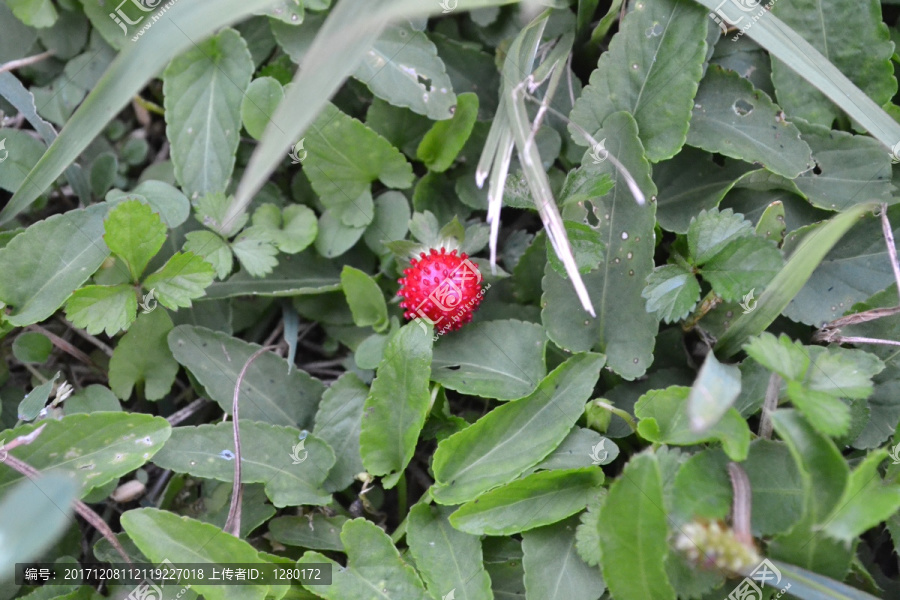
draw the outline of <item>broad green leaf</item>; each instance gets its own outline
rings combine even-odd
[[[301,252],[311,244],[317,235],[317,220],[314,212],[306,206],[298,204],[292,204],[281,210],[275,205],[266,203],[255,211],[252,219],[253,227],[265,230],[281,253],[294,254]]]
[[[27,174],[40,159],[41,155],[46,151],[45,145],[22,130],[0,128],[0,140],[4,140],[4,148],[3,153],[5,166],[0,173],[0,188],[12,192],[19,190],[26,182]]]
[[[110,152],[104,152],[94,159],[89,168],[89,182],[93,195],[99,197],[103,197],[112,186],[118,171],[118,161],[116,155]]]
[[[208,288],[206,297],[213,299],[226,298],[245,295],[260,296],[292,296],[308,294],[316,294],[340,290],[340,271],[335,261],[328,260],[310,250],[295,256],[279,256],[279,263],[274,269],[272,273],[262,280],[253,278],[243,271],[234,275],[226,281],[214,283]]]
[[[644,453],[633,457],[610,487],[597,522],[603,575],[610,594],[618,600],[675,600],[675,594],[666,575],[664,563],[668,550],[667,542],[668,530],[664,508],[662,477],[656,455]]]
[[[686,460],[678,469],[672,485],[672,524],[679,525],[699,519],[713,521],[727,518],[732,505],[732,489],[727,468],[729,460],[721,449],[717,448],[698,452]]]
[[[96,384],[92,384],[76,392],[64,402],[65,415],[69,415],[79,413],[85,413],[109,411],[113,411],[117,412],[122,411],[122,407],[118,399],[109,388]]]
[[[240,425],[242,460],[242,483],[263,483],[268,497],[276,507],[328,504],[332,497],[321,487],[335,461],[335,454],[326,443],[313,436],[305,436],[295,428],[250,421],[242,415]],[[165,445],[154,457],[153,461],[162,468],[199,477],[228,482],[234,481],[234,466],[235,454],[232,422],[221,422],[197,427],[177,427],[172,430],[172,435]]]
[[[806,235],[785,265],[758,298],[756,309],[749,313],[738,316],[727,331],[720,337],[714,349],[719,356],[727,358],[737,353],[749,337],[760,333],[775,320],[809,279],[811,274],[822,259],[834,245],[858,220],[861,215],[875,208],[871,203],[852,207]]]
[[[333,258],[342,255],[355,245],[362,236],[366,230],[366,225],[347,225],[340,220],[343,215],[363,217],[363,220],[371,216],[371,212],[368,208],[371,201],[371,193],[367,188],[357,200],[364,199],[365,201],[352,203],[352,207],[348,206],[345,213],[326,210],[320,217],[318,223],[318,235],[315,241],[315,248],[319,255],[329,258]],[[357,206],[363,206],[368,210],[359,210]]]
[[[447,388],[465,394],[504,400],[513,400],[530,394],[547,373],[543,358],[547,339],[541,325],[513,320],[502,320],[479,323],[467,326],[452,336],[443,336],[435,346],[432,367],[432,379]]]
[[[793,404],[814,427],[820,433],[833,437],[845,435],[849,429],[851,416],[849,406],[834,396],[808,388],[796,381],[788,381],[787,386],[787,394]]]
[[[412,321],[400,329],[388,341],[369,393],[365,401],[359,442],[363,463],[369,473],[379,476],[391,475],[402,472],[412,457],[429,408],[431,397],[429,389],[430,367],[432,355],[431,331]]]
[[[494,409],[469,427],[443,440],[434,455],[433,468],[436,482],[432,489],[432,495],[439,504],[456,504],[475,498],[486,491],[509,482],[550,454],[566,437],[583,412],[585,402],[590,398],[605,359],[601,354],[581,353],[570,358],[543,379],[538,387],[529,396]]]
[[[774,3],[772,13],[823,54],[830,62],[879,105],[886,104],[897,91],[897,84],[891,63],[892,47],[888,28],[882,21],[880,3],[875,0],[866,0],[851,4],[829,0],[801,0],[788,3]],[[772,77],[779,101],[789,113],[828,127],[842,112],[788,65],[775,56],[772,61]]]
[[[49,357],[53,350],[53,344],[50,339],[41,333],[33,332],[23,332],[17,336],[13,342],[12,347],[13,354],[18,361],[25,363],[35,363],[39,364],[45,362]]]
[[[578,469],[543,471],[529,475],[483,494],[475,500],[465,503],[449,517],[454,527],[466,532],[479,535],[509,535],[557,522],[583,509],[591,496],[596,495],[604,479],[603,471],[596,467],[588,467]]]
[[[393,191],[387,191],[374,200],[374,217],[363,236],[366,244],[372,251],[379,255],[384,255],[390,251],[383,243],[405,239],[411,215],[409,202],[401,192]]]
[[[138,304],[134,287],[127,284],[111,286],[89,285],[76,290],[68,299],[65,306],[66,317],[75,325],[94,335],[105,331],[106,335],[111,336],[130,327],[136,316]]]
[[[783,242],[786,231],[785,211],[784,204],[780,201],[774,201],[765,208],[758,221],[755,229],[756,233],[768,240],[774,241],[779,247]]]
[[[57,20],[58,14],[54,5],[50,0],[9,0],[9,6],[17,18],[27,25],[38,28],[44,28],[51,27]]]
[[[768,170],[792,179],[813,166],[810,148],[800,137],[800,132],[795,125],[785,120],[779,108],[764,93],[754,89],[751,83],[734,72],[723,69],[717,65],[710,65],[696,95],[687,141],[689,145],[742,160],[763,164]]]
[[[802,380],[808,371],[810,359],[807,349],[798,341],[792,341],[786,334],[782,334],[777,338],[771,333],[765,332],[752,339],[743,348],[749,356],[770,370],[789,380]]]
[[[816,168],[808,171],[796,178],[795,183],[814,206],[828,210],[840,211],[855,204],[872,200],[893,203],[891,192],[891,158],[879,142],[869,137],[798,122],[801,138],[811,147]]]
[[[733,241],[700,268],[701,276],[711,284],[714,292],[728,302],[737,301],[752,290],[764,288],[780,270],[784,263],[780,252],[773,243],[758,236],[753,234]]]
[[[528,595],[548,600],[597,600],[605,589],[605,584],[599,569],[587,565],[577,554],[575,546],[575,530],[579,519],[573,517],[555,524],[531,530],[522,534],[523,562],[525,573],[525,587]]]
[[[561,278],[549,266],[545,268],[541,318],[549,338],[558,345],[571,351],[599,350],[607,354],[610,369],[628,380],[643,374],[651,363],[658,326],[658,319],[647,311],[642,295],[647,276],[654,270],[654,203],[644,206],[638,205],[625,181],[608,160],[596,166],[589,161],[568,177],[575,180],[569,189],[588,187],[599,177],[608,175],[616,182],[613,190],[604,196],[590,199],[593,214],[589,220],[584,206],[571,204],[563,208],[562,218],[594,224],[606,245],[606,257],[600,268],[585,275],[583,280],[597,313],[595,320],[583,310],[570,282]],[[657,192],[649,176],[649,166],[638,138],[636,122],[625,113],[617,113],[606,121],[600,136],[607,138],[607,147],[636,179],[642,192],[649,198]],[[669,5],[665,2],[654,6]]]
[[[235,562],[250,564],[264,564],[257,551],[247,542],[223,532],[219,527],[184,516],[179,516],[171,512],[154,508],[141,508],[128,511],[121,515],[122,527],[142,553],[156,565],[167,559],[174,563],[208,563],[215,564]],[[210,600],[264,600],[270,586],[250,583],[239,585],[192,584],[192,589]]]
[[[850,474],[844,493],[824,527],[825,534],[847,543],[891,516],[900,508],[900,485],[883,481],[877,467],[888,457],[888,450],[882,449],[869,454]]]
[[[184,223],[190,215],[191,204],[185,195],[175,187],[162,181],[148,179],[143,181],[129,193],[116,189],[110,190],[106,195],[106,202],[111,205],[115,205],[121,202],[133,199],[150,206],[154,212],[158,213],[164,224],[169,228],[174,229]]]
[[[240,108],[241,120],[248,133],[255,139],[260,139],[278,104],[284,97],[284,91],[282,85],[275,79],[271,77],[258,77],[249,84],[241,102]]]
[[[66,123],[65,132],[57,138],[29,175],[32,185],[21,189],[0,213],[0,224],[7,222],[33,203],[36,198],[54,182],[104,128],[174,57],[195,46],[197,41],[221,28],[271,4],[271,0],[225,0],[216,4],[177,3],[166,11],[166,18],[161,19],[142,35],[140,44],[121,44],[124,48],[70,120]],[[107,36],[112,29],[116,38],[121,39],[121,32],[105,11],[94,10],[94,5],[89,2],[85,4],[95,20],[104,24],[100,29]],[[190,36],[184,35],[185,30],[191,32]]]
[[[176,310],[180,307],[190,307],[192,300],[201,297],[205,294],[205,288],[211,284],[215,276],[215,271],[212,266],[200,257],[189,252],[176,252],[163,266],[144,280],[143,286],[148,289],[155,289],[159,303],[172,310]]]
[[[23,398],[19,404],[17,412],[18,419],[22,421],[33,421],[45,407],[56,382],[61,373],[57,372],[53,377],[40,385],[36,386]]]
[[[243,94],[249,83],[253,70],[253,63],[245,42],[235,30],[227,29],[217,35],[199,43],[170,63],[163,74],[167,136],[171,145],[171,153],[177,179],[189,198],[193,199],[211,192],[225,192],[233,170],[241,125],[240,110]]]
[[[607,136],[601,131],[608,116],[619,111],[627,111],[634,117],[648,158],[654,162],[670,158],[680,150],[685,141],[693,102],[702,75],[707,49],[706,41],[708,18],[705,12],[688,0],[664,0],[636,4],[621,23],[619,32],[612,38],[608,51],[601,54],[598,66],[571,113],[571,119],[590,133],[598,141]],[[571,131],[576,144],[588,145],[582,134]],[[609,150],[621,160],[619,153]],[[622,161],[633,172],[631,165]]]
[[[104,223],[105,234],[103,238],[110,250],[124,261],[130,272],[133,281],[138,281],[147,265],[161,248],[166,239],[166,227],[158,216],[150,207],[135,200],[120,203],[110,210]]]
[[[64,472],[71,473],[82,485],[81,498],[92,489],[113,481],[146,463],[162,446],[169,437],[171,428],[163,418],[144,414],[117,412],[100,412],[91,414],[78,414],[66,416],[59,420],[47,419],[37,424],[28,424],[0,433],[0,439],[9,440],[30,433],[39,426],[45,426],[37,443],[21,446],[9,451],[10,455],[22,460],[43,473]],[[17,472],[7,468],[0,470],[0,492],[24,477]]]
[[[716,358],[713,352],[708,353],[689,394],[687,406],[691,427],[694,431],[703,431],[715,425],[733,405],[741,390],[741,373],[737,366],[722,364]]]
[[[183,247],[184,251],[201,257],[215,269],[216,275],[219,279],[223,279],[230,274],[233,266],[233,256],[231,248],[226,241],[218,234],[212,231],[203,230],[188,232],[185,236],[186,240]]]
[[[802,517],[804,502],[804,481],[798,466],[785,443],[760,439],[751,444],[747,459],[741,465],[750,480],[752,513],[751,518],[751,527],[755,536],[767,536],[788,530]]]
[[[369,87],[372,93],[396,106],[406,107],[433,120],[449,119],[453,114],[453,106],[457,105],[457,99],[443,63],[437,54],[437,49],[423,32],[414,30],[407,23],[398,23],[387,27],[374,44],[365,54],[361,63],[352,76]]]
[[[585,274],[599,267],[604,259],[605,244],[600,233],[587,224],[564,220],[563,224],[572,249],[576,265],[580,273]],[[547,248],[547,259],[550,266],[563,278],[567,278],[565,266],[552,248]],[[601,185],[602,193],[592,195],[602,195],[609,191],[611,187]],[[564,198],[564,202],[572,198]]]
[[[342,527],[341,538],[347,554],[346,568],[318,552],[308,551],[297,562],[298,567],[313,563],[332,563],[332,585],[316,587],[316,594],[328,600],[343,600],[351,598],[361,600],[422,600],[426,595],[425,589],[414,569],[404,561],[386,533],[373,523],[361,518],[348,521]]]
[[[356,475],[364,471],[360,450],[360,430],[363,413],[363,407],[369,388],[353,373],[345,373],[334,382],[323,394],[315,419],[313,434],[331,446],[335,452],[336,462],[323,486],[326,490],[335,491],[344,489],[352,483]]]
[[[55,215],[31,225],[0,249],[0,299],[12,311],[3,318],[14,326],[23,326],[45,320],[61,306],[73,291],[86,281],[100,266],[110,253],[102,239],[104,217],[108,208],[104,203],[83,209],[78,209]]]
[[[575,426],[555,450],[533,468],[535,470],[568,469],[584,467],[591,465],[605,465],[614,461],[619,456],[619,448],[614,442],[592,430]]]
[[[734,408],[729,408],[713,427],[698,433],[691,430],[687,408],[691,388],[680,386],[672,386],[663,390],[652,390],[640,397],[634,407],[635,414],[640,420],[638,424],[638,433],[648,441],[678,445],[691,445],[708,441],[720,441],[726,454],[734,461],[743,461],[746,457],[750,440],[750,431],[747,423]]]
[[[418,570],[434,598],[444,598],[453,591],[455,600],[493,600],[490,578],[484,568],[481,543],[478,536],[460,531],[451,526],[448,518],[453,508],[419,503],[410,510],[406,535],[411,554]]]
[[[309,429],[324,388],[323,384],[299,369],[289,370],[286,361],[271,353],[264,353],[255,360],[247,370],[240,392],[240,419]],[[222,333],[200,327],[181,325],[174,328],[168,337],[168,344],[176,360],[187,368],[205,389],[211,399],[217,402],[224,412],[231,414],[234,390],[238,376],[246,361],[260,347]]]
[[[701,291],[699,282],[694,274],[681,265],[668,264],[656,268],[647,278],[647,285],[640,295],[647,300],[646,307],[648,312],[653,312],[662,320],[668,323],[677,322],[687,317],[699,301]]]
[[[231,242],[231,248],[243,268],[243,270],[253,277],[262,277],[270,273],[278,262],[276,257],[278,251],[268,230],[255,227],[247,227]]]
[[[693,264],[702,265],[717,256],[731,243],[741,238],[750,236],[753,232],[752,225],[749,221],[745,220],[742,215],[736,214],[730,209],[721,210],[712,209],[702,211],[692,220],[687,232],[687,240],[689,256]]]
[[[795,321],[816,326],[843,316],[853,305],[866,299],[895,282],[888,255],[880,218],[867,215],[863,218],[854,220],[852,232],[839,241],[822,257],[809,279],[784,310],[784,315]],[[784,248],[789,251],[805,240],[804,234],[812,235],[822,226],[813,225],[787,236]],[[888,210],[888,216],[894,230],[895,240],[900,236],[900,207],[891,206]]]
[[[165,310],[154,310],[147,314],[141,314],[128,331],[118,342],[109,363],[109,382],[111,390],[123,401],[131,397],[133,387],[140,386],[143,397],[149,400],[159,400],[165,397],[171,389],[179,368],[167,344],[167,336],[173,327],[173,323]]]
[[[458,96],[452,118],[448,120],[436,122],[425,135],[417,149],[417,158],[425,164],[431,171],[442,172],[450,168],[462,149],[470,135],[477,119],[479,102],[476,93],[465,93]]]
[[[335,212],[340,221],[349,226],[367,226],[373,219],[372,194],[364,195],[369,189],[371,183],[377,180],[392,188],[408,188],[413,182],[412,168],[400,152],[388,142],[365,125],[342,112],[333,105],[329,103],[311,127],[305,138],[308,155],[304,162],[304,172],[326,208]]]
[[[71,505],[79,496],[79,482],[63,473],[51,473],[32,480],[21,481],[4,495],[0,508],[4,518],[0,528],[0,537],[6,541],[0,548],[0,573],[4,573],[5,578],[12,574],[15,564],[40,559],[63,534],[72,523]]]
[[[341,286],[353,316],[354,322],[358,327],[365,327],[372,326],[375,331],[382,331],[388,326],[388,318],[387,307],[383,293],[374,279],[360,270],[345,264],[341,273]]]
[[[310,513],[312,516],[283,516],[275,518],[268,522],[269,531],[273,539],[284,544],[301,547],[309,549],[343,551],[344,548],[340,538],[341,528],[348,518],[341,515],[328,517],[320,513]]]
[[[852,548],[821,534],[819,525],[824,523],[829,514],[838,507],[849,480],[849,468],[834,443],[814,430],[796,411],[781,409],[772,414],[772,422],[778,435],[786,442],[803,478],[804,506],[803,517],[792,529],[775,537],[769,547],[771,557],[787,561],[805,568],[813,568],[826,575],[843,579],[849,564]]]

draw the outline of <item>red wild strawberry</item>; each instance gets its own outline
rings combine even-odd
[[[455,249],[448,252],[444,246],[439,250],[432,248],[429,254],[421,251],[419,259],[413,258],[410,262],[411,267],[404,270],[405,277],[398,280],[401,286],[397,294],[405,299],[399,305],[406,309],[404,317],[411,320],[420,317],[429,319],[434,325],[436,331],[456,330],[472,320],[472,314],[481,302],[482,292],[480,285],[482,277],[476,265],[470,261],[465,253],[458,255]]]

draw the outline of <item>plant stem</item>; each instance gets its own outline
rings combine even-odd
[[[595,405],[609,411],[623,419],[629,426],[633,432],[637,432],[636,424],[634,420],[628,412],[613,406],[601,400],[594,400]]]

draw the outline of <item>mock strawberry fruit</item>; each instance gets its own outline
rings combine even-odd
[[[429,320],[433,323],[436,331],[441,333],[452,330],[456,330],[472,320],[473,311],[480,305],[483,293],[480,285],[482,277],[476,265],[470,261],[465,253],[458,255],[455,249],[448,252],[444,246],[439,249],[432,248],[428,254],[421,252],[419,259],[413,258],[410,262],[410,267],[404,270],[405,277],[398,280],[401,286],[397,294],[405,299],[399,305],[406,309],[404,316],[410,320],[421,318]]]

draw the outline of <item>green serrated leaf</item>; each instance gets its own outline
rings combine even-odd
[[[731,209],[722,210],[714,209],[701,211],[691,222],[687,232],[687,240],[689,256],[693,264],[702,265],[721,253],[730,243],[738,239],[752,235],[752,224],[739,214],[735,214]]]
[[[425,421],[431,398],[429,390],[430,367],[432,355],[431,331],[413,321],[400,329],[388,341],[369,393],[364,404],[362,424],[360,432],[360,447],[363,463],[369,473],[382,476],[401,472],[412,458],[418,438]]]
[[[193,48],[173,60],[163,73],[166,124],[176,178],[190,199],[194,199],[211,192],[224,192],[232,174],[241,126],[240,109],[244,91],[250,82],[254,67],[252,59],[246,44],[238,32],[232,29],[226,29],[217,35],[195,44]]]
[[[168,183],[151,179],[145,179],[130,192],[126,192],[116,189],[110,190],[105,197],[107,203],[114,206],[121,202],[133,199],[149,205],[160,217],[167,227],[173,229],[184,223],[190,215],[190,202],[182,192]]]
[[[246,541],[225,533],[218,527],[167,511],[154,508],[140,508],[125,512],[121,517],[122,527],[142,553],[154,563],[158,564],[167,559],[175,564],[192,563],[218,564],[233,561],[248,564],[264,564],[257,551]],[[210,600],[265,600],[269,586],[249,582],[239,586],[209,583],[192,585],[192,589]]]
[[[576,469],[543,471],[529,475],[480,495],[477,499],[464,504],[450,516],[450,521],[455,528],[475,535],[510,535],[557,522],[583,509],[591,496],[596,495],[604,479],[603,471],[594,466]]]
[[[335,461],[335,454],[328,444],[313,436],[305,436],[295,428],[245,420],[242,415],[240,426],[242,459],[242,483],[264,483],[266,495],[276,507],[308,505],[323,505],[331,502],[331,496],[321,487]],[[198,427],[177,427],[172,430],[172,435],[160,452],[152,460],[163,468],[200,477],[229,482],[234,481],[234,450],[233,423],[221,422],[214,425],[202,425]]]
[[[134,386],[141,385],[144,397],[150,400],[160,400],[168,394],[175,380],[179,367],[167,345],[167,336],[174,326],[165,310],[154,310],[147,314],[141,314],[128,331],[118,342],[109,363],[109,383],[112,390],[120,399],[125,400],[130,398]]]
[[[647,279],[647,285],[642,292],[642,297],[647,300],[646,307],[648,312],[653,312],[663,321],[670,323],[684,319],[693,310],[700,298],[700,285],[695,275],[682,266],[676,264],[656,267]]]
[[[386,533],[373,523],[361,518],[348,521],[342,526],[341,539],[347,553],[347,564],[344,568],[331,559],[317,552],[307,551],[297,562],[298,567],[314,563],[332,563],[332,585],[317,587],[317,594],[329,600],[342,600],[350,598],[364,600],[422,600],[426,595],[425,589],[414,569],[404,561]]]
[[[166,239],[166,228],[159,216],[148,206],[136,200],[132,200],[120,203],[110,210],[104,223],[104,240],[111,251],[123,260],[130,271],[133,281],[138,281],[147,265],[161,248]]]
[[[795,125],[785,120],[781,111],[763,92],[754,89],[751,83],[734,72],[726,70],[717,65],[710,65],[696,95],[687,142],[693,146],[749,162],[760,163],[773,172],[788,178],[795,178],[801,173],[813,167],[810,148],[800,137],[800,132]]]
[[[190,307],[192,300],[201,297],[205,294],[205,288],[211,284],[215,276],[215,271],[212,266],[200,257],[190,252],[176,252],[163,266],[144,280],[143,286],[148,289],[155,289],[159,303],[172,310],[176,310],[180,307]]]
[[[262,277],[272,272],[278,262],[276,258],[278,251],[273,242],[272,237],[268,230],[252,226],[243,230],[230,244],[231,248],[244,270],[253,277]]]
[[[185,234],[184,251],[189,252],[201,257],[214,268],[219,279],[223,279],[230,274],[233,266],[233,256],[231,248],[226,241],[218,234],[212,231],[193,231]]]
[[[113,481],[145,464],[162,446],[169,437],[171,428],[164,418],[143,414],[118,412],[99,412],[91,414],[75,414],[59,419],[46,419],[36,424],[25,425],[0,433],[0,438],[8,441],[30,433],[40,426],[44,427],[39,443],[20,446],[8,452],[12,455],[44,473],[67,472],[82,484],[81,498],[92,489]],[[8,487],[22,479],[23,475],[11,469],[2,469],[0,473],[0,491],[5,493]]]
[[[608,51],[601,54],[598,66],[571,113],[571,119],[590,133],[598,141],[608,136],[600,132],[607,117],[618,111],[628,111],[636,120],[643,145],[650,160],[656,162],[673,157],[684,144],[693,101],[702,75],[707,46],[706,41],[708,18],[705,11],[686,0],[665,0],[640,3],[634,6],[621,23],[619,32],[612,38]],[[571,131],[576,144],[588,145],[582,134]]]
[[[115,286],[105,286],[89,285],[75,291],[70,297],[65,306],[66,317],[76,326],[84,329],[93,336],[103,331],[109,336],[113,336],[120,331],[128,329],[135,319],[138,304],[134,288],[126,283]]]
[[[771,281],[784,265],[780,251],[770,242],[753,234],[734,240],[703,265],[700,270],[701,276],[711,284],[714,292],[728,302],[734,302],[747,294],[751,290],[763,288]]]
[[[881,449],[871,453],[851,472],[842,497],[824,528],[826,534],[847,544],[866,531],[888,518],[900,508],[900,485],[883,481],[877,467],[888,457],[888,450]]]
[[[435,452],[433,466],[436,482],[432,489],[432,495],[439,504],[456,504],[476,498],[485,491],[511,481],[547,456],[562,442],[583,412],[585,403],[590,397],[606,357],[590,353],[581,353],[572,357],[544,378],[535,391],[526,397],[494,409],[472,425],[442,441]]]
[[[230,199],[222,192],[212,192],[201,196],[194,203],[196,211],[195,218],[205,226],[215,231],[224,237],[229,238],[242,229],[249,218],[248,214],[243,214],[239,218],[228,220],[227,212]]]

